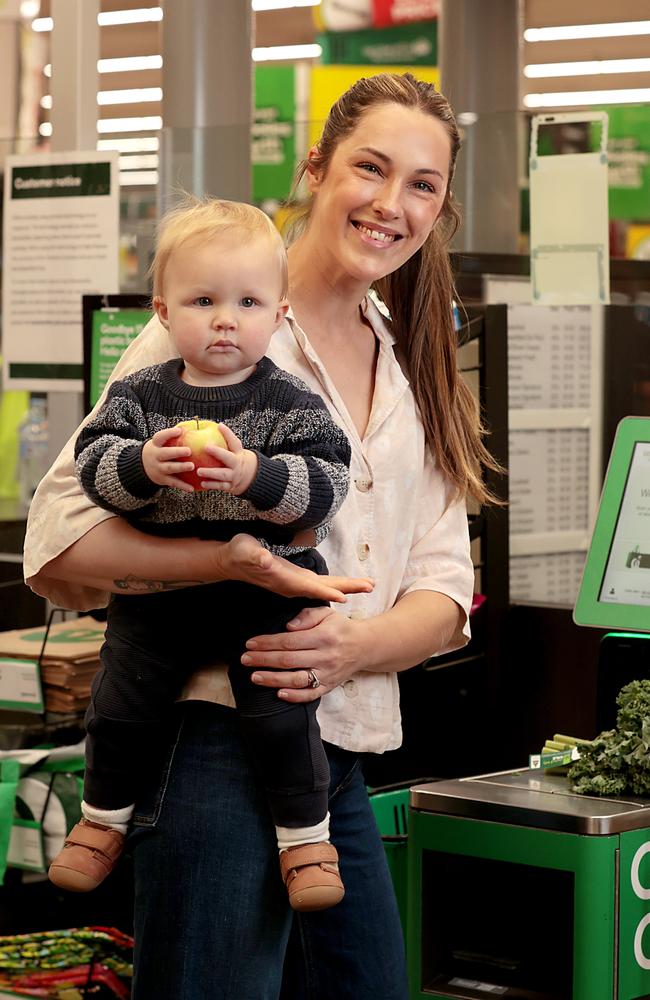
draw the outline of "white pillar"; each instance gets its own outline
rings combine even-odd
[[[52,109],[51,115],[52,129],[51,147],[53,151],[96,150],[98,107],[97,106],[99,38],[97,18],[99,11],[99,0],[52,0],[51,11],[54,23],[51,39],[52,77],[51,81]],[[49,392],[48,400],[49,450],[52,462],[81,419],[83,412],[82,394],[77,392]]]
[[[248,202],[251,196],[252,44],[252,17],[250,0],[165,0],[163,27],[163,134],[161,152],[160,200],[163,209],[173,202],[180,188],[198,195],[206,194]]]
[[[454,108],[464,134],[454,185],[456,195],[462,206],[463,225],[454,243],[456,249],[472,252],[516,253],[519,229],[520,104],[519,97],[521,31],[520,0],[442,0],[440,19],[441,88]]]

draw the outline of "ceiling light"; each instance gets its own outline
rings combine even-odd
[[[39,126],[38,130],[40,135],[44,137],[50,137],[52,134],[52,122],[42,122]]]
[[[159,164],[159,157],[155,154],[147,155],[123,155],[119,157],[119,170],[150,169],[157,169]]]
[[[102,106],[111,105],[158,102],[162,100],[162,88],[158,87],[153,87],[149,88],[137,88],[122,90],[99,91],[97,95],[97,103]]]
[[[524,75],[529,78],[548,78],[552,77],[627,73],[634,72],[650,72],[650,58],[630,58],[628,59],[596,60],[573,62],[563,62],[539,64],[531,64],[524,67]]]
[[[119,182],[121,186],[133,186],[156,185],[158,182],[158,171],[124,171],[119,173]]]
[[[99,26],[107,26],[161,21],[163,17],[163,11],[161,7],[151,7],[128,10],[121,10],[102,12],[98,14],[97,22]],[[45,32],[53,30],[53,17],[43,17],[34,19],[31,23],[32,30],[39,32]]]
[[[158,137],[150,136],[141,136],[139,137],[133,137],[102,139],[97,140],[97,149],[100,151],[114,150],[123,153],[158,152],[159,147],[159,141]]]
[[[98,13],[98,24],[101,26],[106,26],[149,22],[154,21],[161,21],[163,18],[163,12],[162,7],[156,7],[142,8],[130,10],[117,10]]]
[[[273,46],[267,47],[257,47],[252,50],[252,60],[258,61],[309,59],[318,58],[322,52],[321,46],[317,44],[304,44],[300,45]]]
[[[590,24],[536,28],[529,28],[524,31],[524,39],[529,42],[569,40],[592,38],[650,34],[650,21],[636,21]]]
[[[52,95],[43,95],[40,100],[40,105],[42,109],[49,110],[52,108]]]
[[[156,131],[162,128],[162,116],[148,116],[146,117],[133,117],[100,119],[97,123],[97,131],[104,134],[109,133],[150,131]]]
[[[28,19],[37,17],[40,11],[40,0],[22,0],[20,7],[20,16],[23,18]]]
[[[321,0],[252,0],[252,9],[257,12],[260,11],[277,10],[301,7],[311,7],[320,5]]]
[[[650,101],[650,88],[637,88],[633,89],[598,90],[549,93],[532,93],[525,96],[522,101],[526,107],[531,108],[569,107],[587,105],[618,104],[641,103]]]
[[[151,55],[147,56],[138,56],[128,57],[99,59],[97,66],[99,73],[110,73],[154,69],[158,69],[162,68],[163,60],[161,55]]]

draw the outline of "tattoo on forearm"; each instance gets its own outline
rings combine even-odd
[[[201,585],[207,581],[195,580],[189,580],[185,581],[177,580],[151,580],[140,578],[134,575],[129,575],[125,578],[113,580],[116,587],[121,591],[132,593],[157,593],[172,590]]]

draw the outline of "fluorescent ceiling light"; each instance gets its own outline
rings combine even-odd
[[[163,60],[161,55],[150,55],[146,56],[140,56],[99,59],[97,66],[99,73],[110,73],[156,69],[162,68]]]
[[[158,87],[153,87],[149,88],[137,88],[121,90],[100,91],[97,95],[97,103],[102,106],[111,105],[158,102],[162,100],[162,88]]]
[[[163,18],[163,11],[161,7],[155,7],[143,8],[128,10],[117,10],[98,13],[98,25],[104,26],[139,23],[143,23],[153,21],[161,21]]]
[[[318,58],[322,52],[321,46],[317,44],[304,44],[300,45],[275,46],[265,47],[257,47],[252,50],[252,60],[258,61],[309,59]]]
[[[311,7],[320,5],[321,0],[252,0],[252,7],[253,11],[262,11],[286,9],[301,7]]]
[[[162,68],[163,60],[161,55],[151,55],[149,56],[142,56],[102,59],[98,60],[97,67],[99,74],[136,71]],[[51,63],[47,63],[44,67],[43,72],[46,77],[51,79],[52,73],[52,67]]]
[[[525,96],[523,102],[526,107],[531,108],[569,107],[587,105],[641,103],[650,101],[650,88],[636,88],[632,89],[598,90],[550,93],[532,93]]]
[[[35,18],[40,11],[40,0],[22,0],[20,7],[20,16],[26,19]]]
[[[529,28],[524,31],[524,39],[529,42],[535,42],[621,36],[650,34],[650,21],[636,21],[605,23],[560,26],[537,28]]]
[[[154,88],[138,88],[126,90],[99,91],[97,95],[97,103],[101,106],[133,104],[158,102],[162,100],[162,90],[159,86]],[[48,110],[52,108],[53,104],[51,95],[44,95],[40,100],[41,107]]]
[[[524,67],[524,75],[529,78],[544,78],[570,76],[609,74],[618,74],[642,72],[650,72],[650,58],[631,58],[627,59],[595,60],[575,62],[561,62],[541,64],[531,64]]]
[[[97,123],[97,131],[104,134],[111,133],[127,132],[156,131],[162,128],[162,116],[149,116],[147,117],[137,117],[115,118],[100,119]]]
[[[124,171],[119,173],[119,180],[120,186],[133,186],[156,185],[158,182],[158,171]]]
[[[163,11],[161,7],[151,7],[128,10],[100,12],[97,19],[99,26],[107,26],[161,21],[163,17]],[[53,17],[43,17],[34,19],[31,23],[32,30],[39,32],[47,32],[53,30]]]
[[[114,150],[123,153],[132,153],[157,152],[159,148],[159,141],[158,137],[150,136],[143,136],[139,137],[135,137],[100,139],[97,142],[97,150],[104,151]]]
[[[157,169],[159,164],[159,157],[155,154],[147,155],[123,155],[119,157],[119,170],[150,169]]]

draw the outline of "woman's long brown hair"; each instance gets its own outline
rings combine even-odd
[[[299,165],[294,191],[310,165],[326,170],[339,143],[354,130],[364,113],[378,105],[394,103],[429,114],[443,124],[449,136],[451,149],[448,187],[440,215],[424,245],[397,270],[375,282],[374,288],[388,308],[399,354],[403,358],[422,423],[428,448],[453,487],[457,497],[473,496],[479,503],[499,502],[483,482],[483,469],[502,471],[482,441],[486,433],[477,401],[457,368],[457,335],[453,316],[454,284],[449,257],[448,245],[460,223],[460,214],[451,190],[460,137],[453,113],[445,97],[429,84],[409,74],[383,74],[359,80],[332,106],[315,154]],[[295,220],[303,226],[310,215],[310,203],[297,208]]]

